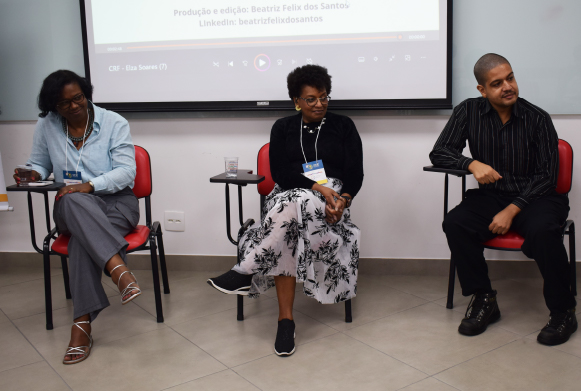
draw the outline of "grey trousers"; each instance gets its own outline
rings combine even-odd
[[[101,282],[102,274],[105,270],[105,265],[115,254],[119,254],[126,263],[126,251],[128,244],[123,237],[133,230],[139,221],[139,202],[129,187],[115,194],[98,196],[84,193],[65,194],[54,206],[54,220],[61,234],[71,235],[68,246],[69,260],[70,286],[74,309],[74,319],[89,313],[92,322],[101,310],[109,306],[109,302]]]

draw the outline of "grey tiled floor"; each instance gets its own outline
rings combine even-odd
[[[299,293],[295,305],[297,351],[292,357],[280,358],[272,353],[276,331],[277,301],[273,291],[257,300],[245,300],[245,322],[236,322],[236,298],[215,291],[205,284],[206,278],[216,273],[170,271],[171,294],[163,297],[166,323],[156,324],[150,271],[135,271],[145,293],[129,305],[121,306],[114,284],[107,280],[103,281],[112,304],[93,324],[94,347],[88,361],[67,367],[60,362],[69,339],[73,304],[64,298],[61,273],[57,270],[53,273],[54,331],[44,330],[43,281],[39,270],[3,269],[0,273],[0,390],[173,390],[394,390],[418,391],[481,390],[581,390],[581,332],[576,333],[568,343],[557,347],[547,347],[537,344],[535,337],[548,318],[548,312],[544,306],[540,279],[509,279],[494,281],[503,318],[478,337],[463,337],[456,330],[469,299],[456,295],[454,310],[445,309],[446,277],[361,275],[358,282],[359,295],[353,302],[353,324],[343,323],[344,305],[321,305]]]

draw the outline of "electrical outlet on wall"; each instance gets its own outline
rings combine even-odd
[[[185,212],[173,211],[166,211],[165,216],[164,227],[166,231],[172,231],[185,232]]]

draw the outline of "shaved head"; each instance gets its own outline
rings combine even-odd
[[[482,56],[476,63],[474,67],[474,74],[477,81],[479,85],[485,85],[486,81],[486,77],[489,71],[497,67],[498,66],[506,64],[510,65],[509,61],[504,57],[493,53],[489,53]]]

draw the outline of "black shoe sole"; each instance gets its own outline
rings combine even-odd
[[[501,315],[499,310],[494,314],[493,314],[486,325],[480,329],[466,329],[462,328],[462,324],[459,326],[458,331],[461,334],[467,336],[475,336],[481,334],[486,331],[487,327],[491,324],[496,322],[500,319]]]
[[[568,341],[573,333],[577,331],[578,325],[576,324],[572,332],[568,336],[561,338],[552,338],[546,339],[544,338],[539,334],[536,340],[540,343],[544,345],[550,346],[554,346],[562,344]]]
[[[225,289],[220,287],[213,282],[212,279],[208,279],[207,282],[209,285],[221,292],[227,294],[240,295],[247,296],[249,293],[250,286],[238,288],[237,290],[231,291]]]

